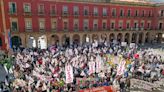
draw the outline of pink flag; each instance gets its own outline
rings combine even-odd
[[[121,61],[117,69],[117,75],[122,75],[124,73],[126,61],[124,60],[122,61]]]
[[[73,67],[71,65],[67,65],[65,68],[66,78],[66,83],[72,83],[73,81]]]

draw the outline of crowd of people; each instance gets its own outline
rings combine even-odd
[[[98,44],[92,43],[94,44],[80,46],[76,45],[66,46],[52,46],[47,49],[42,50],[37,48],[18,48],[13,50],[12,59],[12,64],[13,66],[7,69],[7,73],[15,75],[11,78],[7,75],[6,78],[7,84],[5,81],[4,85],[7,85],[6,89],[8,88],[14,92],[77,92],[81,90],[97,87],[108,86],[112,86],[113,90],[118,90],[121,92],[125,92],[126,90],[130,90],[130,79],[133,78],[141,79],[142,80],[152,82],[159,80],[164,77],[164,64],[163,60],[162,55],[152,49],[140,49],[136,46],[132,47],[127,46],[123,46],[120,44],[115,44],[111,43],[110,45],[102,44]],[[67,69],[69,67],[71,73],[71,68],[72,70],[71,76],[69,76]],[[1,90],[5,89],[2,84]]]

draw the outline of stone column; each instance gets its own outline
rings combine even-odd
[[[145,42],[145,33],[143,33],[142,42],[143,45]]]
[[[129,33],[129,40],[128,38],[129,44],[132,42],[132,33]]]
[[[139,42],[139,33],[136,33],[137,37],[136,35],[136,44],[140,43]]]
[[[120,41],[124,42],[125,40],[125,35],[126,34],[122,33],[122,40]]]
[[[83,43],[83,35],[79,35],[80,37],[80,45],[84,44]]]
[[[73,43],[73,35],[69,35],[70,41],[71,46]]]
[[[19,37],[21,38],[21,42],[23,47],[27,47],[26,35],[24,34],[20,34]]]

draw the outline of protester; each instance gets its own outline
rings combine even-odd
[[[68,46],[52,46],[48,49],[41,50],[37,48],[33,49],[27,48],[23,48],[19,49],[14,47],[14,53],[12,56],[13,60],[11,59],[14,63],[9,63],[14,66],[7,69],[14,74],[15,79],[12,83],[13,88],[13,92],[23,91],[36,92],[56,92],[54,91],[63,92],[69,92],[96,87],[110,86],[114,86],[118,91],[125,92],[126,88],[130,89],[130,78],[138,78],[142,80],[154,82],[154,81],[158,80],[164,76],[164,65],[161,54],[156,53],[151,49],[139,50],[135,47],[121,46],[121,44],[112,44],[108,46],[104,44],[92,43],[94,44],[80,46],[76,45]]]

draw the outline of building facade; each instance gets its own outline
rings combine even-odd
[[[34,47],[45,48],[51,45],[56,44],[62,45],[65,44],[74,44],[72,43],[82,44],[87,41],[92,42],[96,40],[100,42],[105,40],[106,41],[111,42],[116,39],[118,42],[137,43],[141,44],[143,43],[158,42],[162,42],[162,36],[164,29],[164,5],[160,5],[145,3],[113,2],[109,2],[109,0],[105,0],[97,3],[96,0],[85,2],[81,0],[50,0],[1,0],[1,12],[0,18],[3,14],[4,19],[3,23],[5,23],[4,25],[0,25],[2,29],[2,34],[4,31],[4,36],[0,34],[2,41],[6,35],[8,31],[11,33],[11,41],[12,45],[18,46],[22,45],[25,47]],[[9,42],[5,41],[7,45],[5,46],[9,46]],[[5,44],[4,42],[1,42],[0,43]],[[4,40],[8,40],[7,38]]]

